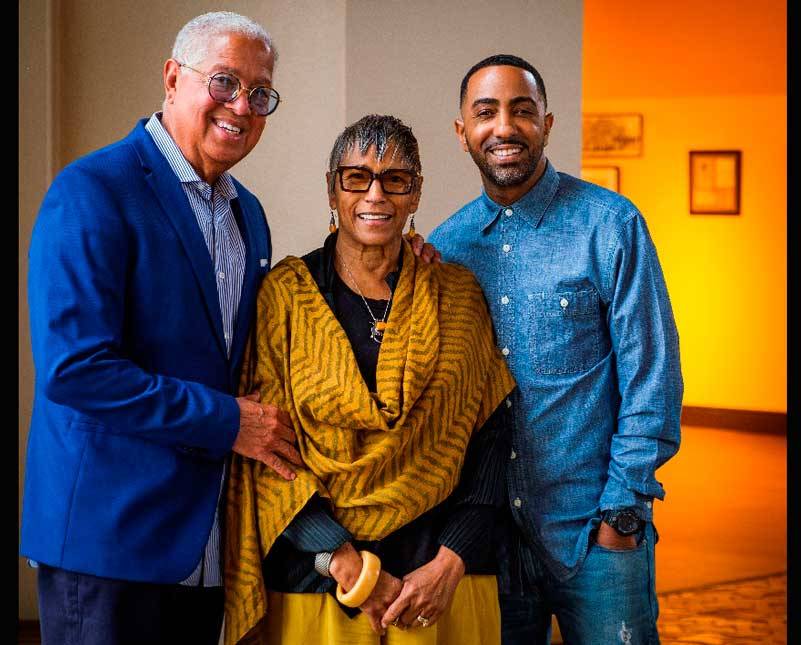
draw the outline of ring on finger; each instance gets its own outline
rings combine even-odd
[[[429,625],[430,621],[429,619],[421,615],[417,615],[416,621],[423,627],[427,627]]]

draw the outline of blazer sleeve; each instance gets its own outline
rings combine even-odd
[[[128,267],[136,246],[119,202],[124,199],[123,188],[113,187],[90,170],[72,164],[57,177],[43,201],[32,236],[29,254],[28,290],[32,344],[37,374],[37,386],[50,401],[74,410],[98,423],[95,430],[134,435],[147,440],[183,448],[190,446],[212,458],[221,458],[230,450],[239,428],[239,409],[234,397],[202,384],[146,371],[126,354],[123,343],[127,308],[147,305],[128,301],[126,294]],[[154,280],[158,280],[158,268],[154,266]]]

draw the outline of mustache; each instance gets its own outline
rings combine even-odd
[[[494,139],[487,141],[483,147],[483,151],[490,151],[493,147],[501,145],[519,145],[524,149],[528,149],[528,145],[525,140],[515,137],[504,139]]]

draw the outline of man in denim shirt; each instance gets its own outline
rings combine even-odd
[[[455,122],[457,136],[480,170],[484,191],[435,230],[430,239],[447,260],[466,265],[476,274],[485,292],[496,327],[498,343],[519,385],[519,392],[506,403],[516,409],[507,480],[513,529],[507,546],[508,573],[500,579],[504,644],[549,643],[551,614],[555,614],[566,643],[658,643],[654,569],[653,499],[665,497],[654,471],[676,453],[679,445],[682,390],[677,331],[657,255],[642,215],[627,198],[555,170],[543,154],[553,122],[541,76],[529,63],[515,56],[501,55],[482,60],[467,72],[461,87],[461,118]]]

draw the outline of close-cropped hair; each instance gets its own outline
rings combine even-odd
[[[535,67],[525,60],[517,56],[506,54],[497,54],[486,58],[477,63],[470,68],[464,77],[461,83],[460,94],[460,107],[464,101],[469,80],[473,74],[483,68],[491,66],[500,66],[504,65],[513,66],[523,69],[531,73],[534,77],[538,91],[543,100],[545,109],[547,110],[547,96],[544,82],[540,74]]]
[[[189,21],[178,33],[172,51],[172,58],[181,63],[191,66],[200,64],[206,57],[209,44],[215,36],[231,34],[239,34],[255,40],[260,40],[273,55],[273,60],[277,62],[278,54],[273,44],[271,36],[260,24],[245,16],[236,13],[224,11],[206,13],[198,16]]]
[[[329,171],[335,172],[343,157],[349,152],[358,147],[361,154],[366,154],[371,147],[375,147],[376,159],[381,160],[389,147],[394,146],[393,158],[404,160],[410,168],[419,173],[421,166],[418,143],[410,127],[406,125],[399,119],[390,115],[379,115],[371,114],[346,127],[335,141],[329,157]]]

